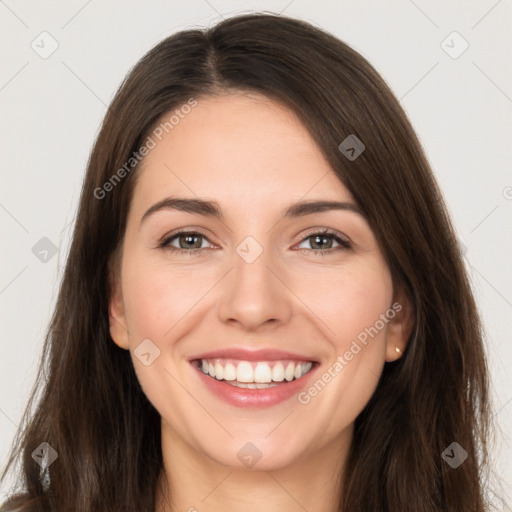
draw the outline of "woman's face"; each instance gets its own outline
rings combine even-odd
[[[110,301],[111,334],[117,345],[130,350],[140,386],[162,417],[163,438],[221,464],[267,470],[279,468],[349,444],[353,422],[373,394],[385,362],[399,357],[394,347],[404,348],[403,312],[394,294],[391,275],[372,231],[348,190],[338,179],[306,130],[290,110],[264,97],[245,94],[227,94],[219,97],[197,98],[197,105],[166,133],[148,153],[140,170],[127,221],[117,288]],[[316,202],[338,203],[338,207],[319,207]]]

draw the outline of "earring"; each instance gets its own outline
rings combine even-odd
[[[395,351],[399,354],[403,353],[402,352],[399,347],[395,347]]]

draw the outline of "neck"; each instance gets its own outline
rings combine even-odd
[[[305,453],[286,466],[267,471],[250,470],[231,467],[220,464],[184,443],[166,422],[162,422],[162,449],[164,468],[161,475],[156,496],[156,512],[211,512],[237,510],[248,512],[305,512],[330,512],[338,509],[343,471],[352,436],[352,426],[331,443],[309,453]]]

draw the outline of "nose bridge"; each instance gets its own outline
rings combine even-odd
[[[253,236],[247,236],[235,249],[236,254],[234,257],[234,279],[236,284],[243,288],[253,288],[255,292],[268,290],[273,284],[269,282],[271,279],[271,273],[268,267],[272,265],[272,252],[266,241],[264,245],[260,244]]]
[[[290,310],[290,305],[286,295],[286,289],[280,281],[274,274],[274,267],[278,266],[278,262],[273,257],[274,252],[270,247],[266,247],[252,236],[247,236],[235,249],[233,256],[233,271],[229,277],[226,292],[222,298],[219,312],[223,321],[235,320],[242,324],[248,329],[254,329],[270,320],[282,322],[287,320]]]

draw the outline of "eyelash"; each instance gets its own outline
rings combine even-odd
[[[314,231],[306,235],[299,243],[300,244],[307,240],[316,236],[324,236],[331,237],[341,245],[338,247],[332,248],[325,250],[303,249],[298,249],[299,252],[306,254],[314,253],[312,254],[323,256],[331,254],[339,250],[346,250],[352,247],[348,241],[340,237],[338,233],[329,229],[325,229],[320,231]],[[165,238],[159,243],[158,247],[166,250],[172,253],[177,253],[186,254],[192,256],[197,256],[203,253],[205,248],[193,249],[183,249],[175,247],[169,245],[171,241],[184,234],[200,236],[207,240],[209,239],[205,234],[198,231],[188,231],[184,229],[176,232],[170,236]]]

